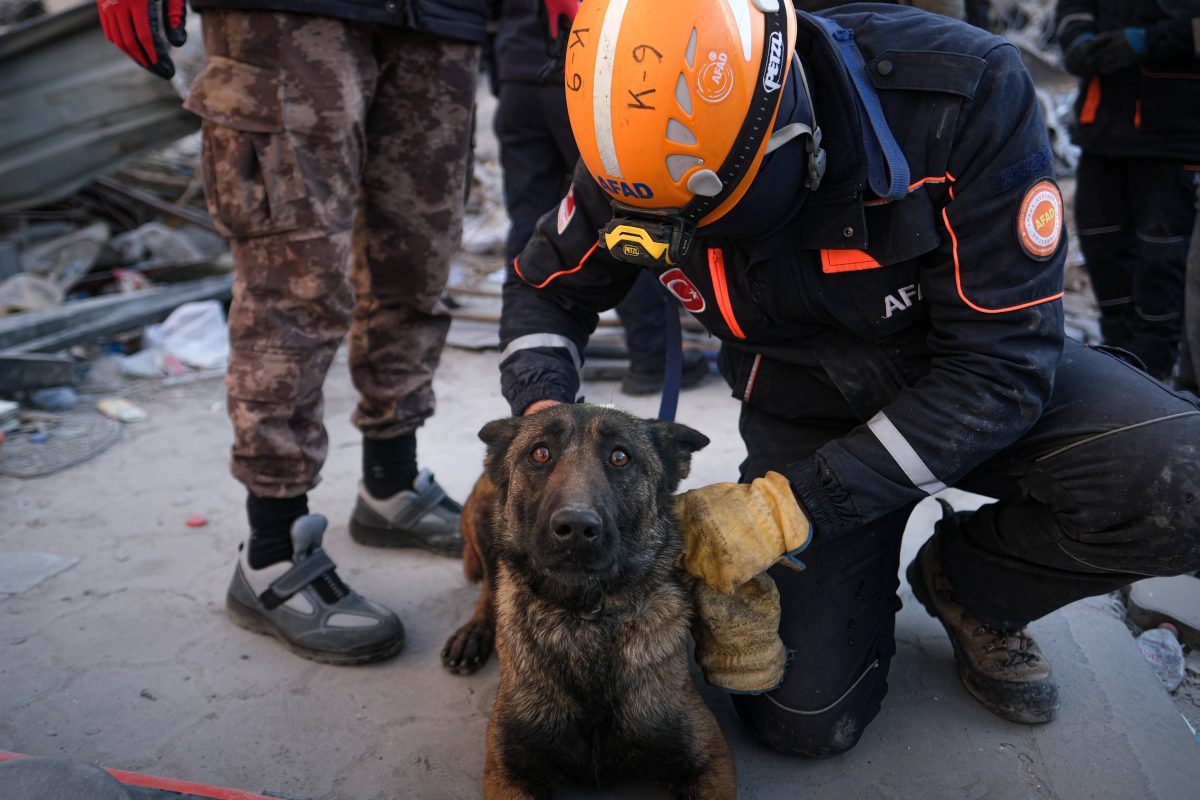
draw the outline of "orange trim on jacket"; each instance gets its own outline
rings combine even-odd
[[[551,282],[561,276],[572,274],[581,269],[599,245],[599,239],[584,255],[580,261],[574,268],[561,270],[550,275],[546,280],[539,284],[534,285],[521,273],[519,265],[519,258],[514,258],[514,269],[517,275],[524,281],[537,289],[543,288]]]
[[[1094,124],[1101,100],[1101,88],[1099,76],[1093,76],[1087,88],[1084,102],[1080,110],[1079,119],[1080,124],[1085,125]]]
[[[965,295],[962,284],[961,265],[958,249],[958,239],[948,219],[948,209],[943,207],[942,214],[943,222],[951,238],[955,274],[956,290],[961,300],[970,308],[981,313],[992,314],[1010,312],[1053,301],[1061,298],[1065,292],[1061,291],[1053,295],[1024,303],[1002,308],[993,309],[980,306],[969,300]],[[948,175],[953,183],[953,178]]]
[[[864,251],[858,250],[824,250],[820,250],[821,256],[822,271],[827,274],[874,269],[882,267],[878,261]]]
[[[728,288],[722,249],[714,247],[708,249],[708,259],[712,283],[718,306],[725,321],[732,334],[739,339],[745,339],[746,337],[735,317],[733,310]]]

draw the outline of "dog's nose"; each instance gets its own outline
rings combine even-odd
[[[550,518],[550,527],[552,535],[565,544],[573,542],[592,542],[601,533],[602,522],[597,512],[592,507],[572,505],[561,508],[555,511]]]

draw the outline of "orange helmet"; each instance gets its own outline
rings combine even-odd
[[[573,25],[565,63],[566,96],[571,125],[583,160],[601,187],[618,203],[645,211],[677,214],[692,225],[708,225],[727,213],[742,197],[762,162],[795,49],[796,23],[792,0],[584,0]]]

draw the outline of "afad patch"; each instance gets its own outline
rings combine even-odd
[[[1016,221],[1016,234],[1022,248],[1029,256],[1037,260],[1049,260],[1059,248],[1063,230],[1063,201],[1058,187],[1050,180],[1040,180],[1027,190],[1021,202]]]
[[[575,213],[576,206],[572,185],[568,189],[566,194],[559,204],[557,215],[557,233],[562,236]]]

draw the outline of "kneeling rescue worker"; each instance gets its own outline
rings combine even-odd
[[[779,635],[793,660],[757,686],[735,673],[740,652],[702,665],[710,682],[729,688],[742,721],[770,748],[820,758],[850,749],[879,710],[893,653],[901,535],[916,502],[951,485],[998,499],[970,514],[949,509],[906,572],[914,595],[948,631],[962,684],[989,709],[1008,720],[1039,724],[1053,719],[1059,700],[1049,663],[1025,629],[1028,623],[1077,599],[1109,592],[1144,576],[1176,574],[1200,567],[1200,408],[1195,397],[1176,393],[1115,355],[1065,339],[1063,323],[1063,206],[1033,85],[1014,45],[949,18],[902,7],[849,6],[817,16],[795,11],[789,0],[587,0],[575,20],[566,57],[565,90],[581,158],[567,199],[541,221],[504,290],[502,388],[515,414],[577,400],[581,355],[599,312],[614,305],[646,268],[722,342],[721,371],[741,404],[739,428],[748,452],[737,483],[716,484],[681,494],[678,511],[686,542],[685,568],[728,599],[769,567],[780,597]]]

